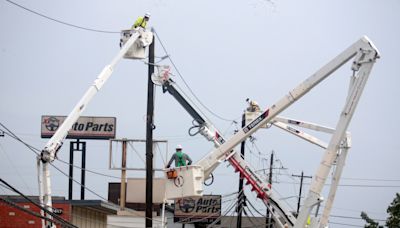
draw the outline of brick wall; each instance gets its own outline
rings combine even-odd
[[[3,202],[0,202],[0,228],[7,228],[24,227],[41,228],[41,219],[15,208],[8,205]],[[63,213],[59,215],[65,220],[70,221],[71,207],[68,203],[54,203],[52,208],[62,209]],[[40,214],[40,209],[31,203],[25,203],[21,202],[16,204],[27,209],[35,212]]]

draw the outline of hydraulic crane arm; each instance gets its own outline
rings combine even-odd
[[[128,58],[135,59],[144,58],[145,48],[152,42],[153,38],[152,33],[141,29],[131,31],[126,30],[122,31],[122,36],[121,40],[124,44],[121,48],[121,49],[111,62],[110,64],[105,66],[104,68],[83,96],[75,106],[62,124],[57,130],[47,143],[42,151],[38,160],[38,175],[40,202],[43,205],[50,211],[52,211],[51,185],[49,164],[56,159],[57,153],[66,137],[73,124],[78,120],[84,110],[92,99],[103,86],[110,77],[113,72],[114,68],[122,58]],[[54,225],[46,221],[46,227],[54,227]],[[45,216],[51,218],[50,214]]]
[[[124,56],[134,43],[139,37],[141,33],[135,32],[115,57],[110,64],[104,67],[104,68],[80,100],[75,106],[67,117],[63,123],[57,130],[47,143],[42,151],[41,157],[42,161],[47,162],[52,162],[55,158],[57,152],[62,146],[63,142],[72,126],[78,119],[88,104],[97,93],[103,86],[109,78],[113,72],[115,66]]]
[[[175,87],[175,84],[173,80],[169,78],[169,68],[164,66],[159,71],[159,75],[156,77],[153,76],[153,80],[158,84],[161,84],[163,88],[163,92],[169,92],[178,102],[193,118],[199,125],[199,130],[200,134],[204,136],[208,140],[213,142],[215,147],[218,147],[223,144],[226,140],[212,124],[207,122],[201,115],[181,94]],[[279,201],[277,197],[274,196],[277,194],[270,194],[269,203],[270,207],[274,208],[273,213],[274,218],[281,227],[283,227],[283,225],[279,220],[280,217],[285,217],[285,221],[289,221],[292,226],[294,223],[294,218],[293,216],[282,202]],[[241,164],[234,167],[246,167],[251,173],[252,171],[249,164],[238,154],[233,151],[231,153],[232,157],[227,159],[233,164]],[[208,178],[213,170],[219,165],[219,162],[207,167],[204,171],[204,180]],[[253,173],[261,184],[262,178],[255,173]],[[197,163],[201,166],[205,165],[201,161]],[[255,179],[249,176],[248,180],[252,181]],[[238,168],[235,172],[241,172]],[[264,200],[265,204],[267,202]]]
[[[340,143],[346,133],[347,128],[373,65],[379,56],[378,51],[372,43],[367,37],[363,37],[340,54],[288,93],[269,108],[262,112],[258,117],[241,129],[233,136],[211,152],[193,166],[201,167],[204,173],[218,165],[220,161],[227,160],[233,167],[238,172],[242,175],[257,193],[257,197],[262,199],[264,202],[268,202],[269,198],[274,199],[275,197],[270,185],[260,178],[241,157],[236,153],[232,152],[235,147],[264,125],[271,122],[280,113],[311,90],[335,71],[351,59],[355,58],[351,68],[354,73],[352,79],[353,83],[350,89],[347,101],[336,129],[328,146],[322,162],[311,187],[310,193],[297,220],[292,217],[290,211],[285,208],[278,202],[274,201],[277,208],[280,208],[284,215],[284,219],[289,226],[299,227],[304,227],[312,208],[321,201],[320,194],[334,159]],[[197,195],[203,191],[189,186],[183,182],[167,184],[167,191],[182,191],[182,197],[190,196],[190,191],[194,191],[191,195]],[[196,173],[185,177],[192,180],[194,182],[205,178]],[[181,172],[183,177],[186,171],[182,170]]]
[[[189,135],[193,136],[198,133],[202,135],[208,140],[213,142],[215,147],[217,147],[223,143],[223,139],[221,135],[215,127],[210,123],[205,120],[197,110],[193,108],[193,107],[182,95],[175,87],[175,82],[169,78],[165,78],[162,82],[163,93],[167,92],[171,94],[184,109],[191,115],[198,126],[194,126],[189,130]],[[199,128],[197,132],[193,133],[190,130],[195,127]]]

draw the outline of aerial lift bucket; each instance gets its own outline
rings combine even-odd
[[[187,197],[198,197],[203,195],[204,169],[200,166],[183,166],[172,169],[165,170],[166,175],[167,179],[166,184],[166,199],[177,199]]]
[[[150,45],[153,41],[153,33],[149,31],[145,31],[141,29],[137,29],[139,30],[121,30],[120,47],[121,47],[127,42],[133,33],[139,32],[140,36],[126,53],[123,58],[132,59],[142,59],[146,58],[146,47]]]

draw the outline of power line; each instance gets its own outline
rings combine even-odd
[[[344,225],[344,226],[359,227],[364,227],[364,226],[352,224],[341,223],[333,222],[329,222],[329,224]]]
[[[30,145],[21,139],[17,136],[10,130],[4,125],[1,122],[0,125],[9,132],[3,132],[6,134],[11,137],[20,142],[26,146],[31,150],[37,155],[39,156],[41,154],[37,153],[41,151],[40,150]],[[79,169],[84,170],[97,175],[113,178],[117,179],[121,179],[120,178],[115,176],[109,175],[91,170],[86,168],[83,168],[79,166],[75,165],[58,158],[56,158],[56,160],[67,165],[72,166]]]
[[[72,166],[75,168],[89,172],[100,176],[108,177],[116,179],[122,179],[119,177],[110,175],[98,172],[85,168],[83,168],[81,167],[62,160],[58,158],[55,160],[58,161],[67,165]]]
[[[20,195],[34,205],[42,210],[46,213],[50,215],[54,218],[61,224],[65,225],[68,227],[76,227],[65,220],[59,216],[54,213],[55,212],[50,211],[46,208],[38,204],[31,199],[26,196],[21,192],[16,189],[12,186],[2,179],[0,177],[0,182],[1,182],[6,185],[9,189]]]
[[[76,28],[93,32],[104,33],[115,34],[121,32],[114,31],[110,31],[94,29],[86,27],[76,25],[59,20],[48,16],[28,8],[10,0],[6,0],[7,2],[27,11],[34,14],[52,21],[68,26]],[[235,119],[228,119],[221,116],[217,114],[210,109],[206,106],[201,101],[195,94],[191,88],[187,83],[185,80],[177,67],[168,53],[165,47],[156,31],[154,29],[154,32],[161,45],[168,57],[172,65],[173,65],[179,76],[182,80],[191,93],[199,103],[202,106],[210,113],[216,117],[222,120],[230,122],[235,122]]]
[[[199,103],[202,107],[203,107],[210,113],[216,117],[222,120],[226,121],[231,122],[235,121],[235,119],[228,119],[221,116],[217,114],[210,109],[201,102],[201,101],[195,94],[191,88],[183,77],[176,65],[169,54],[165,46],[161,40],[161,39],[155,29],[154,30],[154,34],[155,34],[165,53],[168,57],[168,58],[181,79],[190,92]],[[236,119],[238,119],[237,117]]]
[[[386,182],[400,182],[400,179],[393,179],[377,178],[368,178],[352,177],[343,177],[340,179],[348,180],[365,181],[369,181]],[[290,176],[290,174],[278,174],[276,175],[281,175]]]
[[[76,28],[93,32],[103,33],[107,33],[112,34],[119,33],[121,32],[111,31],[102,30],[94,29],[90,28],[76,25],[59,20],[45,15],[43,14],[28,8],[10,0],[5,0],[8,2],[22,9],[39,16],[55,22],[68,26]]]
[[[330,217],[337,218],[351,219],[364,220],[360,217],[347,216],[341,215],[330,215]],[[387,221],[384,219],[374,219],[372,220],[379,221]]]
[[[4,149],[0,143],[0,150],[3,151],[3,152],[5,156],[8,161],[9,165],[10,163],[12,167],[15,171],[18,176],[21,180],[24,185],[29,191],[30,192],[32,192],[31,189],[26,182],[20,173],[18,168],[15,165],[11,158],[10,158],[8,154]]]
[[[62,224],[57,221],[41,215],[35,212],[34,212],[16,204],[13,202],[2,197],[0,197],[0,201],[2,201],[6,204],[19,210],[29,214],[38,218],[43,219],[50,222],[55,223]]]
[[[107,201],[109,200],[105,198],[95,192],[86,186],[81,184],[81,183],[71,177],[63,171],[56,166],[50,162],[49,163],[49,164],[65,176],[84,188],[96,196],[103,200]],[[13,138],[22,143],[26,146],[33,152],[39,156],[41,155],[37,152],[35,151],[41,151],[36,148],[32,146],[25,142],[17,136],[10,130],[0,122],[0,124],[3,128],[7,130],[9,132],[5,132]],[[147,219],[151,219],[154,221],[161,222],[161,221],[156,219],[150,218],[145,217],[140,214],[136,214],[140,217],[143,217]]]
[[[387,179],[371,178],[356,178],[342,177],[341,179],[353,180],[368,181],[374,181],[389,182],[400,182],[400,179]]]
[[[374,188],[400,188],[400,185],[371,185],[353,184],[340,184],[337,186],[346,187],[357,187]],[[278,183],[287,184],[299,184],[301,183],[295,182],[278,181],[280,182]],[[305,185],[309,185],[312,183],[302,183]],[[325,186],[329,186],[332,184],[325,184]]]

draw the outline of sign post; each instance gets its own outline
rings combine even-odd
[[[69,162],[70,166],[69,167],[69,183],[68,187],[69,191],[68,195],[68,199],[71,200],[73,199],[73,166],[74,162],[73,161],[74,157],[73,155],[75,151],[80,151],[82,156],[81,161],[82,159],[81,179],[81,200],[84,200],[85,190],[84,188],[85,184],[85,180],[86,152],[86,142],[81,142],[78,138],[77,141],[71,141],[70,144],[70,158]]]
[[[77,139],[77,141],[71,141],[70,144],[69,174],[68,191],[68,199],[73,200],[73,169],[74,151],[80,151],[82,156],[81,163],[81,200],[84,200],[85,196],[85,179],[86,157],[86,142],[81,142],[80,139],[86,139],[107,140],[115,138],[116,130],[116,117],[96,117],[82,116],[72,126],[66,138]],[[58,128],[65,120],[66,116],[45,115],[41,117],[41,138],[51,138],[55,133]]]

